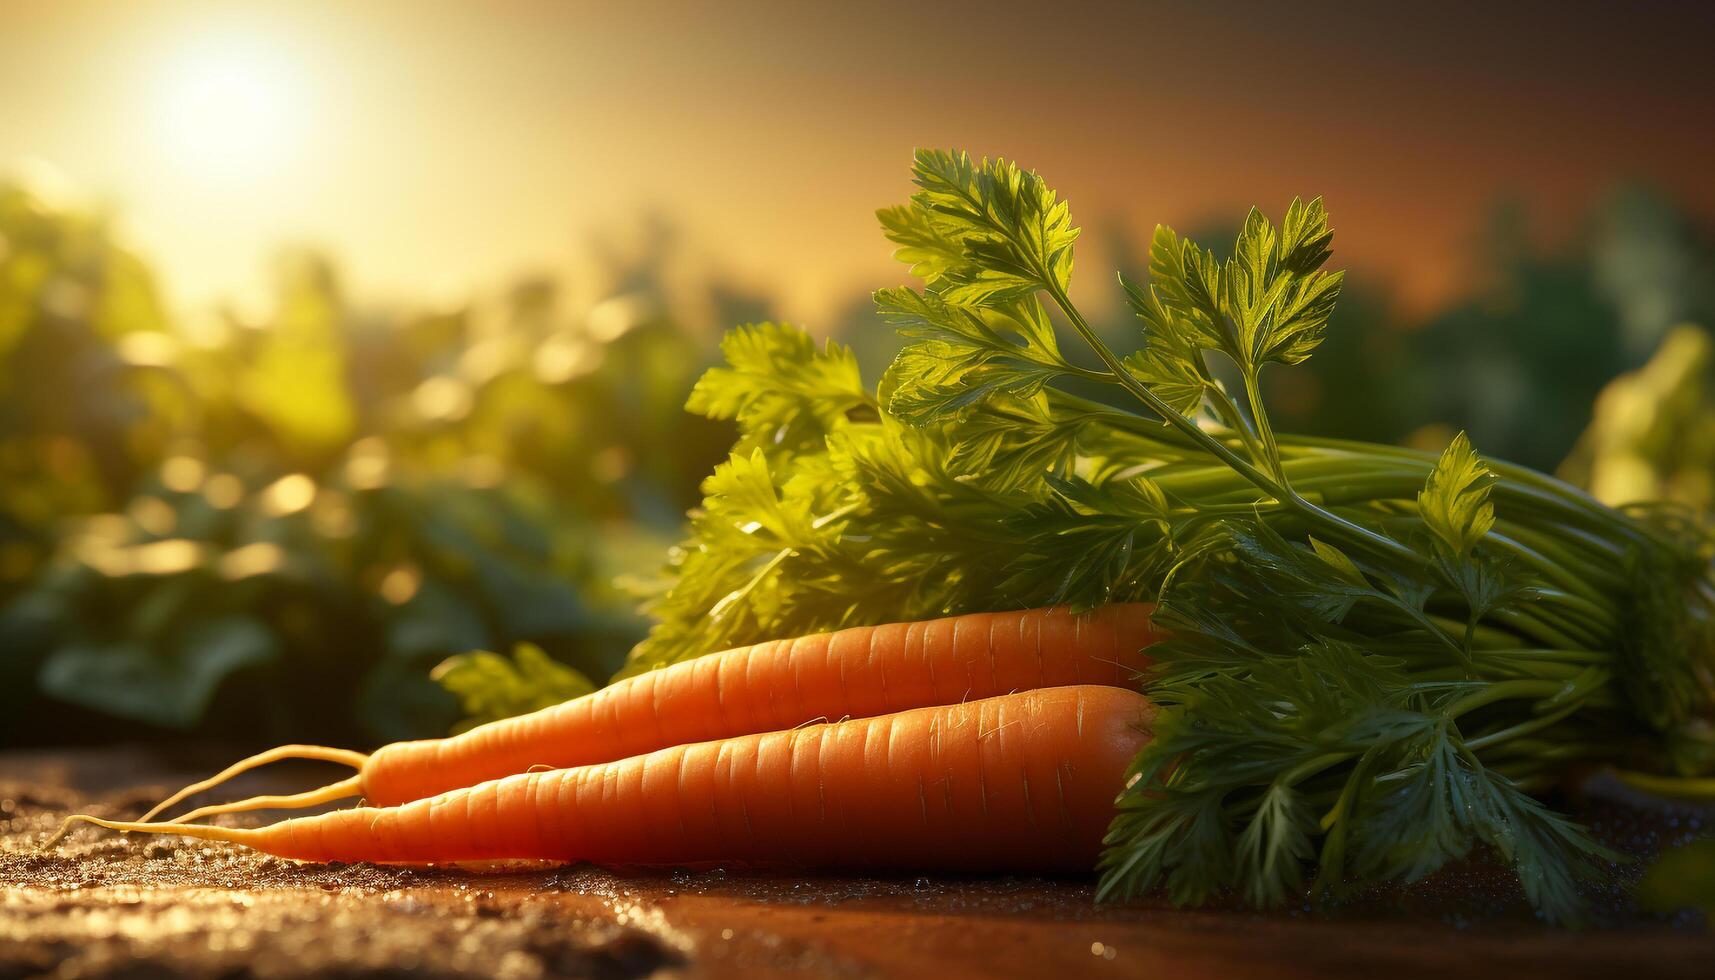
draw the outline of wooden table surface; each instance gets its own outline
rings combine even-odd
[[[169,789],[205,772],[138,749],[0,755],[0,977],[350,977],[767,976],[771,975],[1277,977],[1708,976],[1715,967],[1715,939],[1696,915],[1647,916],[1630,909],[1618,887],[1597,898],[1608,925],[1574,933],[1533,922],[1504,877],[1482,867],[1459,869],[1423,886],[1370,896],[1337,909],[1258,914],[1236,910],[1178,911],[1157,903],[1096,907],[1090,881],[1029,878],[790,876],[720,872],[616,872],[584,867],[473,870],[295,865],[226,845],[168,839],[137,840],[81,829],[53,854],[36,847],[65,813],[78,809],[133,817]],[[1645,851],[1699,832],[1703,814],[1642,814],[1607,803],[1595,813],[1607,836]],[[235,792],[306,786],[315,774],[288,772],[278,777],[248,777]]]

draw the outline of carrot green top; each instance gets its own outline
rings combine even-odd
[[[877,388],[863,382],[850,349],[774,323],[739,327],[723,343],[727,365],[707,372],[689,400],[693,411],[739,422],[735,452],[709,478],[688,539],[673,553],[670,586],[651,606],[660,623],[632,655],[631,673],[763,639],[972,611],[1158,599],[1171,638],[1150,651],[1161,662],[1143,688],[1164,709],[1107,843],[1104,896],[1164,887],[1187,903],[1230,887],[1260,906],[1300,893],[1313,867],[1318,889],[1419,877],[1483,844],[1516,867],[1531,901],[1557,920],[1579,916],[1578,879],[1605,860],[1585,829],[1534,799],[1568,764],[1623,763],[1668,780],[1715,771],[1715,649],[1709,539],[1687,518],[1660,508],[1620,514],[1549,476],[1482,458],[1463,436],[1438,454],[1276,433],[1263,400],[1263,374],[1307,359],[1321,342],[1342,285],[1323,202],[1294,200],[1278,222],[1253,209],[1229,253],[1218,254],[1158,227],[1146,280],[1120,282],[1137,320],[1127,335],[1099,335],[1069,296],[1077,231],[1067,206],[1038,175],[1007,162],[925,150],[914,159],[915,197],[879,218],[921,287],[880,289],[876,307],[905,343]]]

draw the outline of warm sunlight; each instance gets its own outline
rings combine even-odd
[[[163,153],[184,176],[250,186],[277,172],[304,137],[305,97],[301,69],[282,51],[250,38],[217,37],[200,39],[197,43],[173,54],[152,93],[159,122]]]
[[[1711,2],[1026,0],[0,0],[0,978],[657,976],[1388,977],[1701,977],[1715,960],[1715,204]]]

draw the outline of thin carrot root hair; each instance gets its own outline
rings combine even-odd
[[[254,846],[257,831],[252,829],[223,827],[203,824],[154,823],[137,821],[115,821],[84,814],[75,814],[67,817],[55,834],[40,846],[43,851],[51,849],[79,823],[89,824],[115,831],[173,835],[208,840],[213,840]]]
[[[74,814],[67,817],[58,829],[40,848],[46,852],[67,835],[77,823],[85,823],[123,832],[139,832],[176,834],[182,831],[184,836],[249,843],[246,837],[222,836],[228,832],[250,834],[251,830],[190,823],[199,818],[227,813],[269,809],[297,809],[362,795],[362,778],[360,774],[313,790],[287,795],[263,795],[242,800],[202,807],[166,821],[153,821],[146,818],[135,821],[113,821],[84,814]]]
[[[299,809],[362,795],[362,775],[358,774],[316,789],[289,795],[263,795],[232,802],[204,806],[160,823],[164,825],[181,825],[206,817],[220,814],[269,809]],[[150,823],[149,819],[145,818],[137,822]]]
[[[137,821],[112,821],[85,814],[71,814],[41,847],[46,851],[65,837],[77,823],[86,823],[124,832],[177,833],[182,830],[186,836],[246,843],[245,837],[221,836],[227,833],[249,833],[240,829],[191,824],[196,819],[220,814],[269,809],[298,809],[362,795],[362,777],[360,773],[313,790],[287,795],[262,795],[236,801],[205,806],[166,821],[154,821],[155,816],[185,798],[217,785],[245,771],[282,759],[306,759],[344,763],[360,769],[366,756],[355,751],[317,746],[291,745],[276,748],[241,761],[213,777],[186,787],[156,806]]]
[[[237,762],[211,777],[189,785],[176,792],[144,814],[138,823],[148,823],[159,814],[187,798],[215,787],[242,773],[278,761],[296,759],[333,762],[361,770],[368,758],[366,754],[357,751],[323,746],[294,744],[275,747]]]

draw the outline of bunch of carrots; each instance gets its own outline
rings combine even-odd
[[[915,158],[916,197],[881,219],[924,287],[880,291],[877,306],[909,341],[873,394],[848,351],[784,327],[740,328],[690,398],[693,410],[739,422],[740,450],[713,474],[630,669],[641,671],[587,696],[448,738],[388,745],[370,755],[313,746],[282,746],[181,791],[134,823],[75,817],[107,828],[232,841],[296,860],[414,862],[525,858],[664,865],[727,864],[1004,871],[1104,871],[1099,898],[1163,890],[1185,905],[1231,889],[1261,907],[1300,893],[1313,863],[1319,895],[1346,884],[1417,880],[1484,845],[1515,870],[1527,900],[1556,922],[1580,919],[1579,883],[1611,856],[1587,830],[1536,800],[1572,762],[1614,765],[1638,787],[1687,795],[1715,793],[1715,537],[1694,517],[1662,509],[1616,512],[1543,475],[1482,459],[1462,435],[1440,454],[1274,433],[1261,396],[1264,367],[1301,363],[1320,342],[1340,287],[1325,208],[1295,200],[1278,226],[1253,210],[1227,259],[1158,228],[1148,285],[1126,284],[1143,331],[1122,357],[1069,301],[1074,239],[1068,207],[1038,176],[1006,162],[926,150]],[[168,808],[247,769],[286,757],[343,762],[357,774],[312,792],[207,806],[161,821]],[[366,804],[245,829],[196,822],[226,812],[324,805],[354,796]],[[1052,308],[1103,366],[1097,371],[1062,353]],[[1110,386],[1130,410],[1056,387],[1066,380]],[[1208,364],[1213,353],[1240,375],[1243,407]],[[740,647],[754,639],[853,627]]]
[[[1078,615],[1062,608],[966,615],[923,622],[860,627],[743,647],[628,678],[584,697],[447,738],[395,743],[371,753],[295,744],[266,751],[174,794],[134,823],[80,815],[69,818],[49,846],[79,822],[127,832],[164,833],[239,843],[276,856],[308,861],[424,863],[492,859],[584,860],[613,865],[737,864],[814,867],[1087,872],[1095,865],[1129,767],[1148,736],[1152,707],[1132,687],[1154,637],[1147,604],[1116,604]],[[353,766],[358,773],[315,791],[204,806],[164,822],[154,819],[176,804],[248,770],[281,759],[314,759]],[[247,829],[194,822],[220,813],[312,807],[361,795],[360,805]]]

